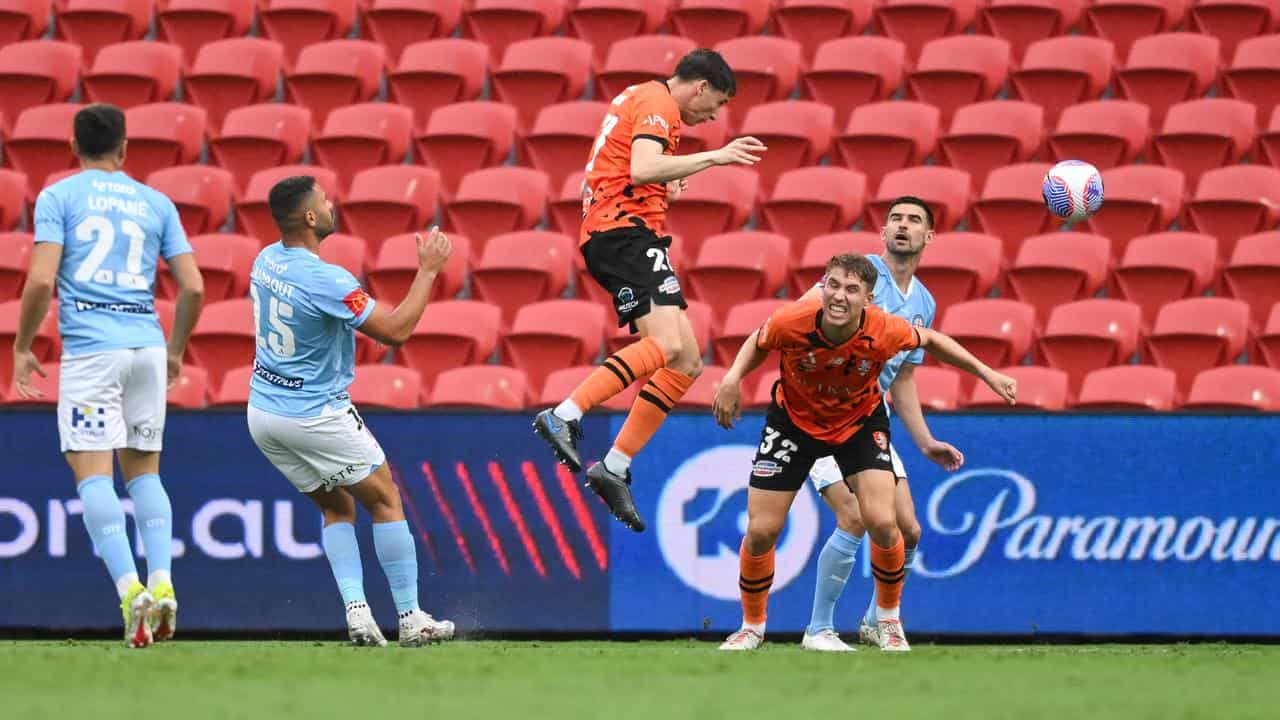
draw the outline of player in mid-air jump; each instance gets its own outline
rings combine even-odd
[[[765,632],[767,601],[774,573],[774,548],[792,502],[817,458],[833,454],[846,484],[857,497],[861,520],[872,540],[872,565],[877,587],[877,617],[882,649],[905,649],[905,642],[885,644],[884,637],[903,634],[897,618],[906,553],[897,521],[889,426],[878,378],[885,364],[900,352],[922,348],[947,363],[978,376],[1010,404],[1016,398],[1016,382],[984,365],[950,337],[885,312],[869,301],[879,275],[874,264],[859,254],[833,256],[828,264],[820,301],[804,299],[783,306],[758,330],[747,338],[716,394],[714,412],[719,424],[730,429],[741,414],[741,379],[764,362],[771,350],[780,350],[781,377],[775,387],[751,473],[748,494],[748,525],[740,552],[740,587],[744,618],[742,626],[721,645],[722,650],[754,650],[762,643]]]
[[[55,284],[58,292],[60,332],[63,340],[57,412],[61,449],[74,475],[88,533],[116,585],[124,620],[126,645],[137,648],[174,637],[178,604],[171,579],[172,507],[158,473],[166,413],[166,389],[178,377],[189,336],[204,300],[202,279],[173,203],[167,197],[123,174],[127,143],[124,113],[110,104],[91,104],[78,111],[73,120],[72,152],[80,160],[81,172],[44,189],[37,198],[34,214],[34,243],[14,346],[14,385],[20,398],[39,398],[43,393],[31,383],[31,373],[46,375],[31,349],[34,335],[46,313]],[[173,330],[167,344],[154,307],[153,285],[159,256],[164,256],[179,288]],[[113,453],[119,462],[146,556],[148,573],[146,587],[139,580],[126,528],[125,513],[113,485]]]
[[[735,75],[718,53],[704,49],[691,52],[678,63],[672,78],[633,85],[612,100],[586,168],[580,249],[591,276],[612,295],[619,327],[630,325],[642,338],[612,355],[555,408],[537,414],[534,428],[572,472],[583,467],[577,447],[581,416],[644,377],[649,376],[607,456],[587,470],[587,484],[604,499],[615,516],[637,533],[645,528],[630,492],[632,458],[645,446],[702,370],[701,351],[684,310],[688,307],[668,255],[671,238],[663,233],[668,205],[684,187],[685,178],[716,165],[755,165],[766,148],[753,137],[737,138],[720,149],[679,156],[675,154],[683,125],[695,125],[712,119],[736,92]]]
[[[374,302],[345,268],[323,262],[316,253],[322,240],[336,230],[332,205],[311,176],[295,176],[279,181],[269,192],[268,204],[282,239],[262,250],[252,266],[251,281],[256,347],[247,413],[250,435],[264,455],[296,488],[314,501],[323,512],[322,543],[345,605],[349,637],[356,646],[387,644],[366,602],[360,553],[354,527],[357,500],[372,517],[375,552],[388,580],[398,614],[399,644],[411,647],[454,637],[454,623],[435,619],[419,608],[416,548],[402,509],[401,498],[381,448],[352,404],[347,390],[355,375],[355,328],[386,345],[398,346],[407,340],[425,310],[434,280],[450,256],[449,239],[433,227],[427,239],[417,236],[418,270],[404,300],[392,310]]]

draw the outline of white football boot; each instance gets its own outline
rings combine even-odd
[[[847,645],[833,629],[829,628],[812,635],[805,633],[802,640],[802,649],[825,652],[851,652],[857,649]]]
[[[388,644],[375,620],[368,605],[361,602],[354,602],[347,606],[346,615],[349,637],[352,644],[356,646],[373,646],[380,647]]]
[[[726,651],[746,651],[755,650],[759,648],[763,641],[763,636],[754,629],[743,627],[731,635],[719,646],[719,650]]]
[[[867,623],[864,618],[859,625],[859,639],[862,644],[868,645],[874,647],[879,647],[879,636],[876,624]]]
[[[453,639],[455,632],[455,626],[453,622],[448,620],[436,620],[430,615],[419,609],[402,616],[399,621],[399,645],[406,647],[414,647]]]
[[[905,636],[901,623],[898,619],[880,619],[877,624],[878,645],[881,651],[892,652],[910,652],[910,647]]]

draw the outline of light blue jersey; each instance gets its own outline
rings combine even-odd
[[[874,289],[873,303],[885,311],[902,318],[916,326],[933,327],[936,311],[936,302],[924,285],[914,275],[910,282],[908,292],[904,294],[896,284],[888,267],[882,257],[870,254],[869,259],[878,271],[878,278]],[[900,352],[884,364],[879,381],[882,390],[887,392],[905,362],[920,366],[924,361],[924,349],[918,348],[911,351]]]
[[[44,189],[37,198],[34,213],[34,241],[64,245],[57,278],[59,325],[65,354],[73,356],[119,349],[163,346],[166,342],[155,311],[153,288],[158,258],[192,252],[174,205],[167,197],[120,172],[85,170]]]
[[[376,304],[347,270],[325,262],[305,248],[290,248],[277,241],[263,250],[253,263],[250,290],[254,308],[256,350],[249,402],[252,407],[273,414],[294,417],[318,417],[326,408],[340,409],[351,403],[346,391],[355,376],[355,330],[368,318]]]

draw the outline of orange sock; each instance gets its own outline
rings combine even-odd
[[[773,582],[775,561],[775,549],[771,548],[767,553],[757,556],[750,555],[746,549],[745,538],[740,548],[740,577],[739,582],[744,621],[754,625],[764,624],[767,617],[768,594]]]
[[[657,370],[640,391],[614,443],[614,448],[628,457],[633,457],[645,446],[665,420],[669,412],[688,390],[694,379],[682,373],[664,367]]]
[[[886,549],[871,541],[871,568],[875,578],[877,606],[887,610],[893,610],[899,608],[905,574],[905,553],[904,542],[901,535],[894,546]]]
[[[642,338],[607,358],[601,366],[596,368],[571,394],[572,401],[584,413],[604,402],[620,392],[640,378],[646,376],[665,365],[665,357],[660,346],[652,338]]]

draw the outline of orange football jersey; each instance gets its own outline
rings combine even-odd
[[[662,144],[664,155],[673,155],[678,144],[681,126],[679,109],[665,82],[655,80],[630,87],[612,100],[586,168],[583,198],[583,220],[580,232],[580,243],[585,243],[592,233],[623,227],[643,226],[661,235],[664,229],[667,203],[665,182],[636,186],[632,184],[630,171],[632,143],[639,138],[649,138]]]
[[[785,409],[794,424],[815,439],[834,445],[842,443],[854,435],[882,401],[878,380],[883,364],[900,351],[916,349],[920,343],[919,334],[910,323],[873,305],[866,307],[859,327],[848,340],[838,345],[831,343],[821,330],[823,308],[820,301],[810,300],[790,303],[778,309],[760,329],[757,340],[759,350],[780,350],[781,381],[774,391],[774,401]]]

